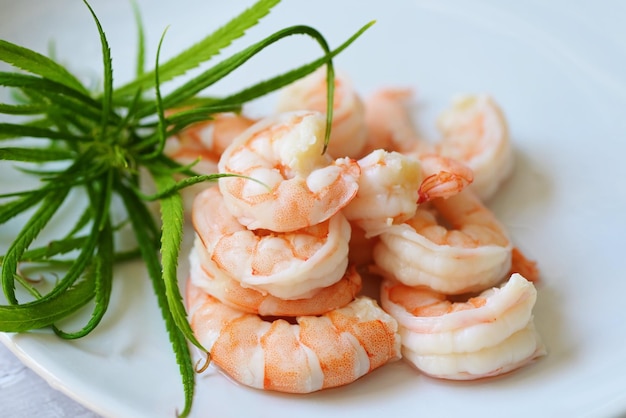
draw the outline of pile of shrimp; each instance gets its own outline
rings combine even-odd
[[[186,295],[190,325],[201,344],[210,351],[212,362],[237,382],[255,388],[300,394],[348,384],[377,368],[401,358],[426,375],[442,379],[469,380],[504,374],[529,363],[546,353],[534,326],[533,311],[539,274],[536,263],[525,257],[485,202],[504,186],[513,169],[513,151],[504,115],[494,100],[485,94],[460,97],[437,121],[442,137],[434,142],[417,134],[410,109],[413,93],[407,89],[381,89],[363,100],[344,73],[335,78],[334,114],[329,147],[324,153],[326,78],[323,69],[283,89],[276,110],[257,120],[241,114],[225,114],[191,127],[170,141],[169,156],[184,163],[202,157],[205,172],[230,174],[189,197],[195,240],[191,253]],[[377,295],[365,295],[364,284],[375,284]]]

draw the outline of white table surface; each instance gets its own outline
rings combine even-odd
[[[42,418],[59,418],[63,417],[80,418],[98,418],[99,416],[84,407],[61,392],[53,388],[43,379],[23,364],[13,353],[0,343],[0,406],[0,416],[15,418],[37,417]]]

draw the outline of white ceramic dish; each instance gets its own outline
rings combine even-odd
[[[623,25],[626,8],[622,2],[517,2],[441,0],[388,1],[320,0],[313,2],[287,0],[236,46],[242,46],[285,25],[304,23],[318,28],[336,46],[363,24],[377,18],[377,24],[337,59],[337,66],[348,73],[364,95],[378,86],[413,86],[418,93],[419,117],[426,132],[433,134],[433,120],[457,92],[490,92],[506,111],[516,148],[516,171],[505,187],[490,204],[520,247],[539,263],[543,276],[535,312],[536,323],[548,349],[548,355],[535,364],[510,375],[486,381],[455,383],[424,378],[402,362],[386,366],[347,387],[299,397],[256,391],[236,385],[214,370],[200,377],[192,416],[253,417],[375,417],[391,415],[500,416],[614,416],[626,414],[626,331],[623,308],[626,283],[623,278],[623,252],[626,247],[626,163],[626,30]],[[91,336],[75,342],[64,342],[45,332],[20,335],[0,334],[0,338],[21,360],[56,387],[101,415],[119,417],[170,417],[183,405],[179,374],[142,264],[130,263],[117,268],[113,302],[102,324]],[[0,0],[0,38],[46,52],[49,39],[55,39],[57,55],[81,74],[97,78],[101,64],[97,33],[82,1]],[[189,0],[154,2],[140,1],[152,54],[163,28],[170,25],[163,52],[166,57],[195,41],[250,3]],[[108,35],[118,83],[128,78],[133,70],[135,35],[129,3],[124,0],[92,1]],[[294,38],[271,50],[217,88],[226,90],[251,78],[256,79],[318,54],[312,40]],[[9,232],[5,227],[0,237],[6,241]]]

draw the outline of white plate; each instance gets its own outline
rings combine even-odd
[[[626,54],[625,5],[617,0],[599,3],[558,1],[499,2],[495,0],[385,1],[285,1],[236,47],[240,47],[285,25],[304,23],[319,28],[335,46],[369,20],[377,19],[378,23],[336,60],[338,67],[350,74],[363,94],[384,85],[413,86],[418,91],[421,121],[431,133],[434,118],[457,92],[489,92],[501,103],[508,117],[517,153],[515,174],[491,204],[520,247],[539,263],[543,276],[535,312],[536,322],[550,353],[537,363],[500,379],[456,384],[423,377],[401,362],[384,367],[350,386],[305,396],[289,396],[253,390],[234,384],[214,370],[199,378],[193,416],[341,417],[347,413],[360,418],[412,414],[462,416],[612,416],[626,414],[626,331],[622,301],[626,292],[623,265],[626,231],[626,136]],[[100,327],[89,337],[69,343],[48,334],[3,335],[0,339],[30,367],[60,389],[102,415],[120,417],[171,417],[182,404],[182,391],[177,369],[143,267],[132,263],[118,267],[112,306]],[[80,1],[1,0],[0,37],[45,52],[50,38],[55,40],[58,57],[89,78],[100,74],[99,42],[88,12]],[[149,2],[139,1],[147,27],[151,58],[162,30],[170,24],[163,52],[164,57],[195,41],[251,2],[201,1]],[[131,76],[136,34],[127,0],[101,0],[92,2],[110,39],[117,83]],[[264,54],[218,88],[224,91],[247,80],[277,71],[318,54],[313,41],[296,37]]]

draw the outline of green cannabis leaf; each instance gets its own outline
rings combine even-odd
[[[134,5],[138,43],[135,80],[115,89],[113,81],[112,55],[105,32],[90,4],[85,0],[99,34],[102,54],[103,82],[98,92],[91,91],[63,66],[47,56],[0,39],[0,60],[16,68],[16,72],[0,72],[0,87],[10,89],[16,99],[14,103],[0,103],[0,114],[8,115],[9,121],[0,123],[0,143],[11,139],[10,146],[0,146],[0,160],[17,162],[24,174],[39,177],[38,187],[0,195],[0,225],[22,216],[22,226],[1,258],[1,287],[8,304],[0,307],[0,332],[20,332],[49,327],[62,339],[82,338],[96,328],[106,311],[112,294],[115,262],[140,256],[145,265],[179,366],[185,394],[185,405],[179,416],[189,415],[193,399],[195,370],[192,363],[188,341],[203,350],[189,326],[176,275],[183,231],[184,217],[180,189],[202,181],[213,181],[226,174],[197,175],[191,166],[183,166],[163,154],[165,140],[193,123],[204,120],[214,113],[239,111],[245,103],[279,89],[311,73],[323,65],[327,68],[328,97],[326,143],[329,137],[332,114],[334,78],[333,58],[358,38],[373,22],[364,26],[337,48],[331,49],[321,33],[309,26],[297,25],[280,30],[223,59],[201,73],[185,80],[167,96],[160,93],[164,84],[187,76],[191,70],[212,59],[270,12],[280,0],[260,0],[211,34],[167,61],[159,63],[162,38],[157,52],[154,69],[145,71],[145,37],[138,7]],[[310,62],[222,97],[201,95],[212,86],[269,46],[287,37],[303,35],[315,41],[321,48],[321,55]],[[41,247],[35,243],[72,196],[82,195],[84,204],[70,229]],[[26,264],[36,265],[43,271],[61,271],[50,290],[42,293],[21,268]],[[91,318],[77,331],[64,331],[58,323],[86,306],[92,306]],[[129,225],[134,234],[134,248],[123,250],[117,247],[116,235],[123,225]],[[141,191],[142,176],[149,176],[158,191],[151,196]],[[160,219],[156,219],[148,205],[151,199],[160,203]],[[22,301],[18,287],[31,297]]]

